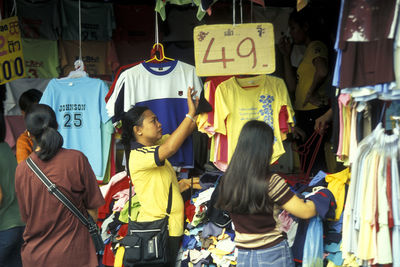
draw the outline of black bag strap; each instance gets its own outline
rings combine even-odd
[[[89,230],[92,230],[90,226],[91,225],[89,221],[75,205],[59,190],[55,184],[50,181],[47,177],[34,162],[29,156],[26,161],[29,167],[36,175],[40,180],[46,186],[48,191],[52,194],[64,204]]]

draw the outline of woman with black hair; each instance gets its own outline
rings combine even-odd
[[[239,251],[237,261],[237,267],[274,266],[278,267],[287,266],[294,266],[292,254],[284,234],[280,231],[277,217],[281,207],[297,217],[304,219],[310,218],[317,214],[313,201],[305,202],[296,196],[290,189],[283,178],[270,172],[269,165],[273,150],[274,134],[272,129],[265,122],[253,120],[246,123],[242,128],[236,148],[228,167],[217,188],[218,196],[216,207],[229,212],[235,228],[235,242]]]
[[[162,135],[162,126],[157,117],[151,110],[146,107],[136,106],[127,111],[122,122],[122,141],[124,145],[130,176],[141,206],[137,220],[138,222],[158,220],[165,217],[168,200],[169,187],[172,183],[172,206],[171,213],[169,217],[169,236],[168,244],[169,258],[170,262],[168,266],[175,266],[176,259],[183,233],[184,213],[184,205],[175,172],[168,160],[168,158],[175,154],[188,136],[192,133],[196,126],[195,121],[195,113],[198,102],[198,98],[194,101],[192,99],[196,93],[190,86],[187,93],[188,112],[185,118],[174,132],[170,135]]]
[[[32,266],[98,266],[98,261],[94,245],[87,227],[56,198],[47,189],[32,170],[28,166],[25,160],[17,166],[15,177],[15,187],[22,219],[27,224],[23,236],[24,242],[21,253],[23,265],[27,267]],[[49,106],[41,104],[33,104],[25,118],[28,133],[37,145],[30,157],[39,168],[85,215],[90,214],[96,222],[97,218],[97,208],[105,203],[98,186],[96,178],[86,156],[79,151],[62,148],[63,138],[57,130],[58,126],[54,112]]]

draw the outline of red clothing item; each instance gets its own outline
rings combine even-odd
[[[56,198],[48,191],[46,187],[30,169],[24,160],[17,167],[15,177],[15,187],[20,209],[21,218],[27,224],[23,236],[25,242],[21,251],[23,265],[27,267],[48,266],[98,266],[98,261],[94,245],[87,227]],[[32,159],[49,179],[86,215],[88,209],[96,209],[105,203],[97,183],[96,177],[85,155],[77,150],[61,149],[51,160],[41,161],[35,153],[30,154]]]
[[[121,180],[111,187],[105,197],[105,204],[99,208],[98,213],[98,218],[99,220],[103,220],[109,216],[111,214],[112,210],[111,204],[113,199],[112,200],[112,196],[121,191],[129,188],[129,177],[127,176]]]
[[[139,64],[143,62],[144,61],[140,61],[131,64],[125,65],[119,68],[116,74],[113,82],[105,98],[105,99],[106,104],[114,91],[115,86],[118,79],[121,74],[126,70]]]
[[[282,106],[279,115],[279,121],[280,131],[283,133],[287,133],[289,130],[289,126],[287,122],[289,118],[287,110],[287,106]]]
[[[208,77],[206,80],[206,82],[210,81],[209,101],[208,99],[208,101],[212,107],[212,111],[208,113],[208,121],[212,126],[214,123],[214,116],[215,98],[215,94],[217,86],[221,83],[229,79],[234,76],[217,76],[213,77]]]
[[[392,187],[391,168],[391,160],[388,156],[387,160],[387,164],[386,177],[387,178],[386,191],[389,206],[388,217],[388,225],[389,229],[393,228],[394,226],[393,212],[392,203]]]
[[[192,222],[193,218],[195,214],[195,206],[189,202],[191,201],[189,200],[187,200],[184,205],[185,206],[184,211],[185,209],[185,215],[189,221],[190,222]]]

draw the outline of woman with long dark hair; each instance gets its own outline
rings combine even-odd
[[[270,172],[269,165],[273,150],[274,134],[272,129],[265,122],[253,120],[246,123],[242,128],[236,148],[228,167],[217,188],[218,192],[217,207],[229,212],[235,228],[235,241],[239,251],[237,262],[237,267],[246,266],[294,266],[292,255],[284,234],[280,231],[277,216],[281,207],[297,217],[305,219],[313,217],[316,213],[315,204],[311,201],[305,202],[296,196],[290,189],[283,178],[276,174]]]
[[[157,117],[151,110],[146,107],[135,106],[126,113],[122,122],[122,140],[128,160],[130,176],[141,206],[137,220],[138,222],[158,220],[165,217],[166,210],[170,185],[172,184],[172,206],[171,213],[169,217],[169,232],[168,247],[170,264],[167,266],[175,266],[176,259],[183,233],[184,213],[184,205],[175,172],[168,160],[168,158],[175,154],[188,136],[192,133],[196,126],[195,121],[195,113],[198,102],[198,97],[194,102],[192,98],[197,93],[190,87],[187,94],[188,112],[184,119],[175,131],[170,135],[162,135],[162,126]]]
[[[15,177],[15,187],[22,219],[27,224],[23,236],[24,242],[21,253],[23,265],[27,267],[34,266],[98,266],[98,261],[94,245],[87,227],[54,196],[49,192],[45,186],[28,166],[25,160],[17,166]],[[30,157],[47,177],[86,215],[90,214],[96,222],[97,218],[97,208],[105,203],[98,186],[96,178],[86,156],[79,151],[70,149],[62,149],[63,139],[57,130],[58,126],[54,112],[49,106],[41,104],[33,104],[25,118],[28,133],[36,145]]]

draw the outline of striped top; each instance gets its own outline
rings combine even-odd
[[[280,231],[280,222],[278,218],[280,211],[280,207],[292,198],[294,194],[290,189],[283,178],[276,174],[273,174],[270,179],[269,186],[269,196],[274,203],[274,205],[272,213],[258,214],[238,214],[232,213],[230,214],[235,228],[235,243],[238,248],[253,249],[259,249],[271,247],[281,242],[286,238],[285,234]]]

